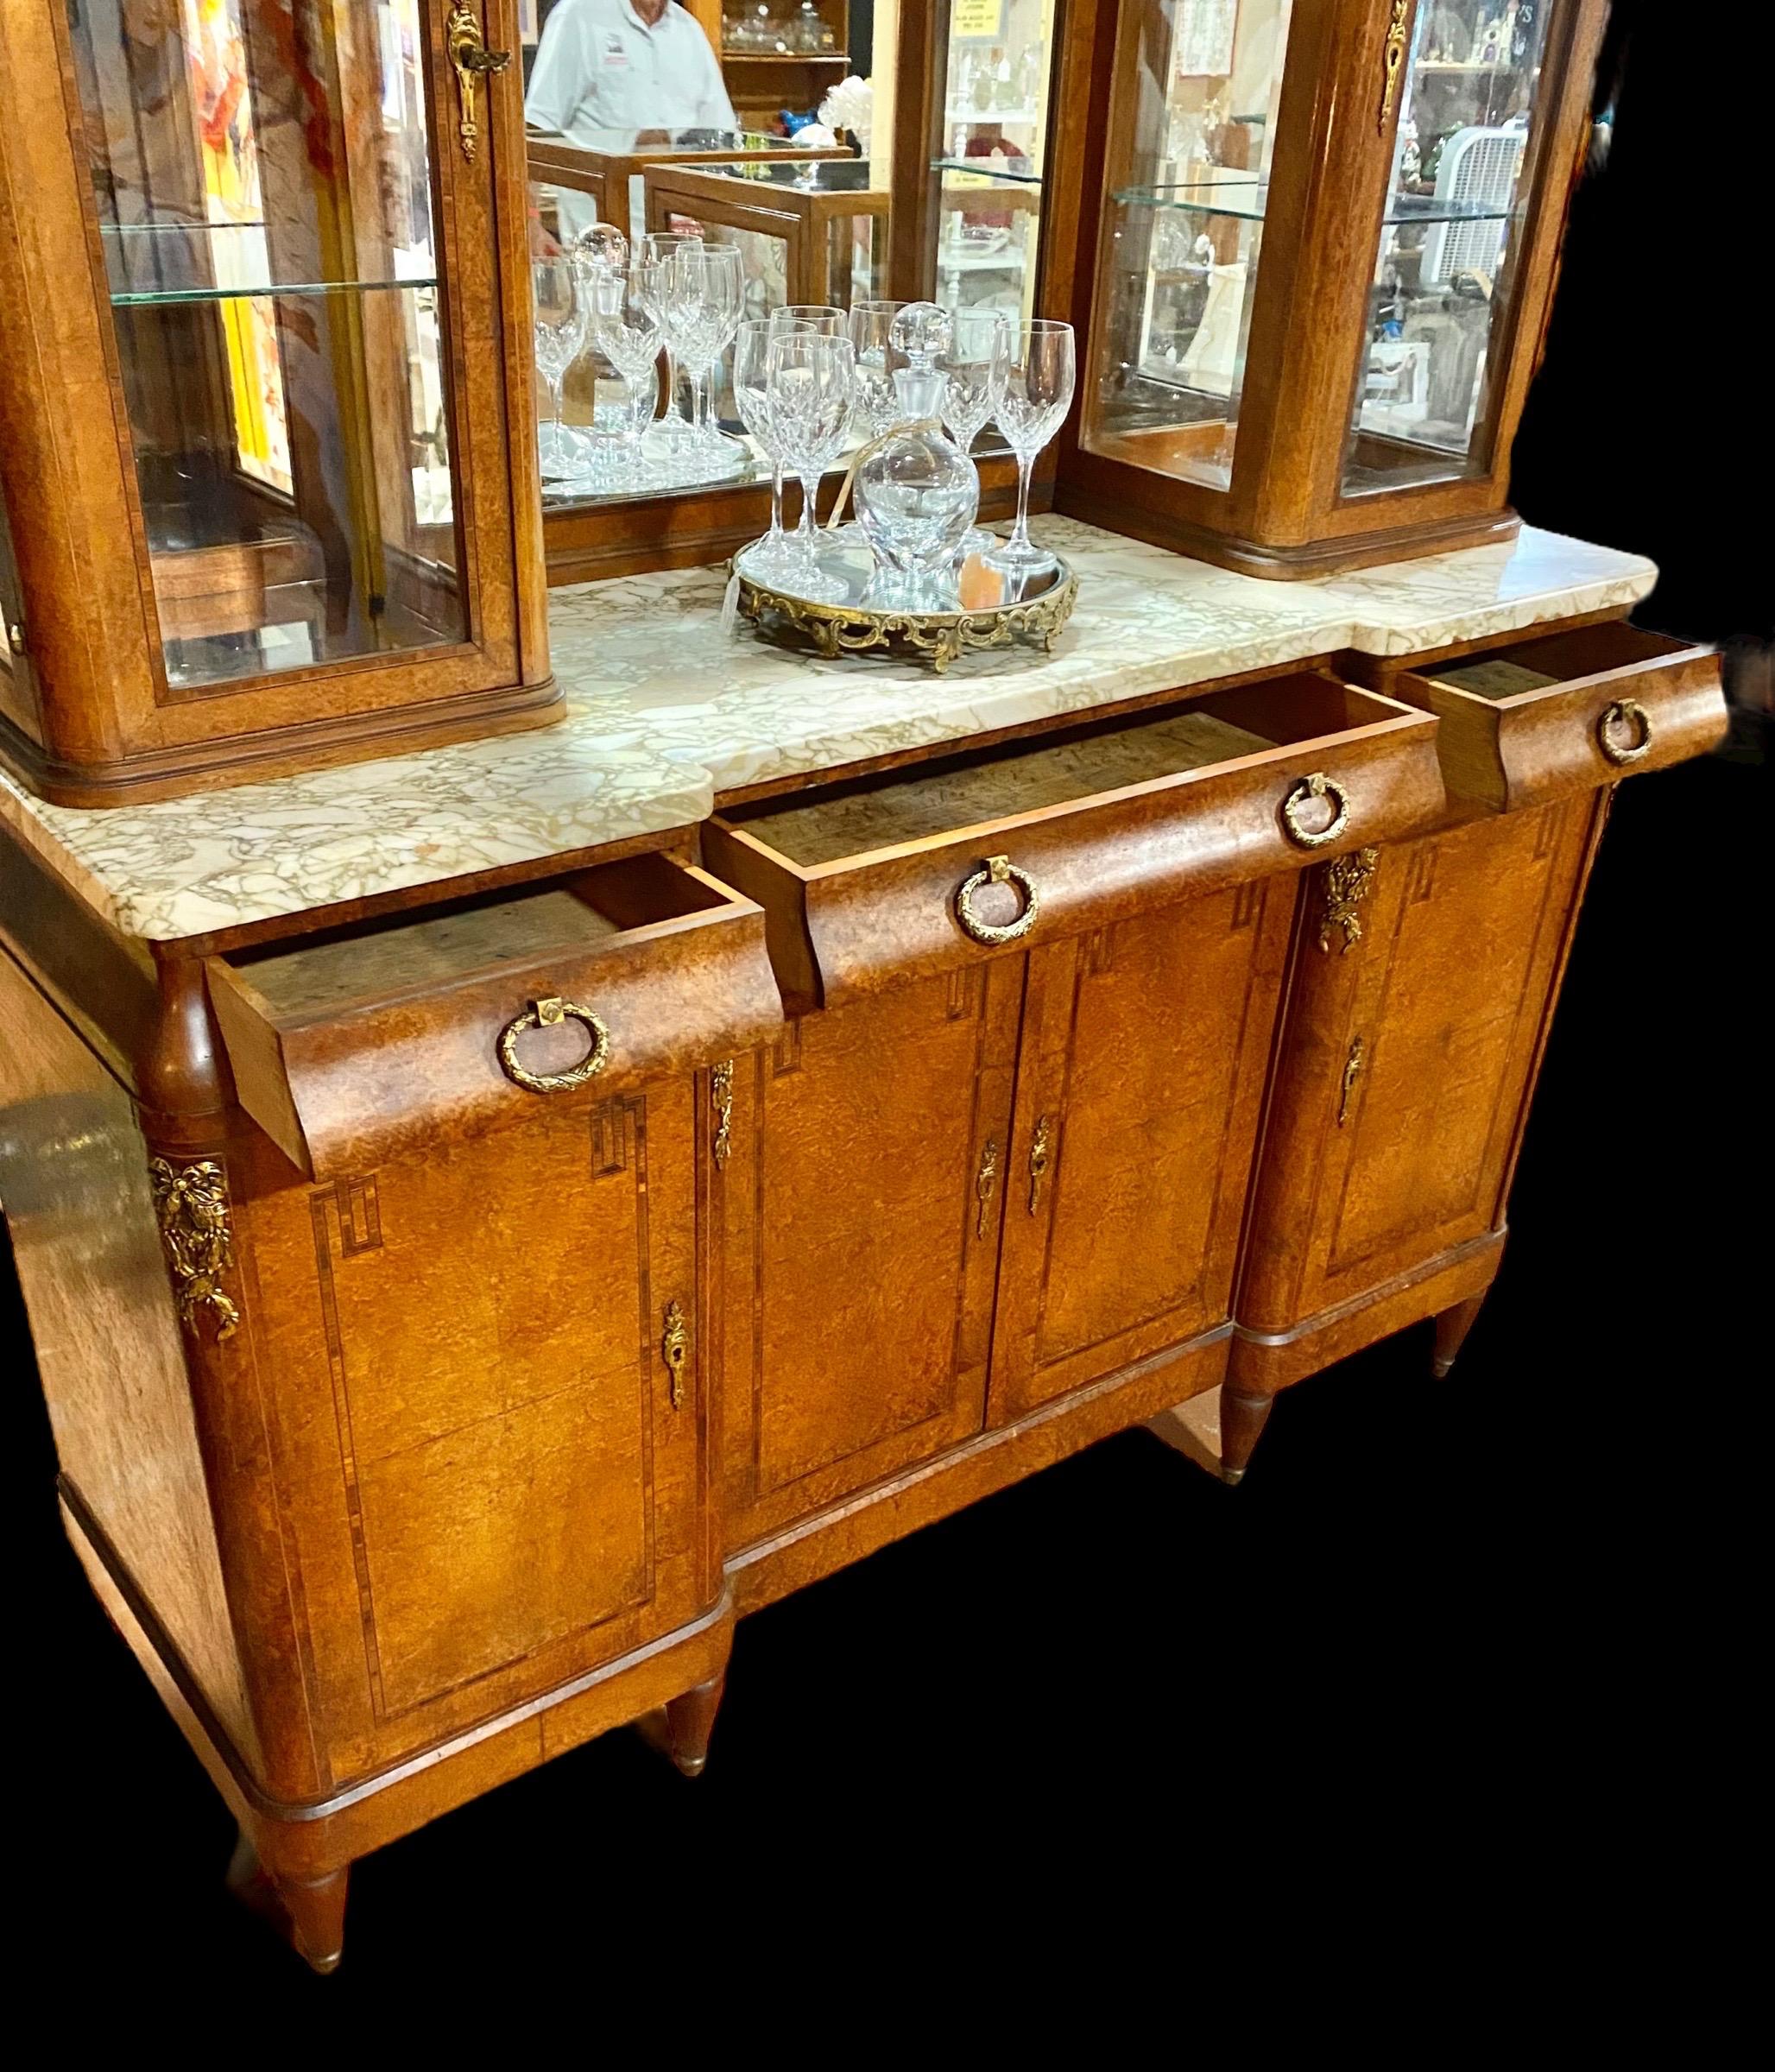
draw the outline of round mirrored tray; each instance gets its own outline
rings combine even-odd
[[[798,589],[794,578],[758,572],[748,564],[762,542],[755,542],[736,553],[732,562],[736,612],[771,638],[812,648],[826,658],[877,651],[929,660],[939,673],[964,652],[1026,643],[1049,650],[1071,616],[1077,590],[1075,572],[1058,556],[1044,567],[1013,576],[970,554],[957,568],[949,589],[926,607],[910,609],[883,591],[881,572],[859,527],[850,522],[819,534],[818,587],[831,593],[815,597]]]

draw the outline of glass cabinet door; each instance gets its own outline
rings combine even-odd
[[[451,367],[439,291],[436,191],[427,117],[429,54],[422,0],[67,0],[70,40],[169,688],[193,692],[276,673],[426,649],[468,637],[458,526]]]
[[[935,299],[953,311],[982,306],[1020,321],[1034,315],[1057,0],[951,0],[939,149],[935,167],[941,178],[937,235]]]
[[[1080,445],[1088,452],[1224,490],[1231,479],[1292,0],[1123,0],[1115,54],[1092,363],[1085,383]]]
[[[1398,93],[1399,115],[1341,483],[1347,496],[1487,473],[1492,463],[1488,428],[1488,370],[1502,368],[1513,310],[1514,265],[1544,138],[1541,90],[1549,22],[1557,1],[1420,0]]]

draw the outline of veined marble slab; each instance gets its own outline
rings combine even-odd
[[[1514,543],[1396,563],[1328,581],[1276,584],[1217,569],[1063,518],[1047,517],[1036,527],[1079,572],[1079,605],[1051,656],[1026,648],[963,656],[942,676],[917,661],[862,657],[824,663],[719,626],[724,572],[695,568],[576,586],[553,593],[549,628],[555,670],[568,691],[566,717],[534,731],[148,805],[84,811],[47,805],[0,774],[0,814],[99,913],[126,934],[167,940],[684,826],[706,817],[716,793],[878,757],[1349,648],[1380,655],[1401,654],[1638,602],[1656,578],[1649,560],[1525,527]]]
[[[588,701],[570,698],[568,716],[553,727],[136,806],[82,810],[45,805],[0,772],[0,814],[94,908],[125,934],[152,939],[178,938],[695,824],[711,810],[713,788],[699,769],[661,758],[628,725],[591,717]]]

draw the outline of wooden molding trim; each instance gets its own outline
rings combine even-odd
[[[138,1633],[124,1635],[157,1683],[171,1682],[188,1717],[181,1721],[190,1739],[194,1723],[204,1744],[193,1743],[213,1777],[218,1763],[229,1779],[231,1801],[275,1822],[304,1825],[325,1822],[410,1782],[598,1688],[612,1684],[697,1638],[713,1633],[733,1618],[732,1597],[727,1590],[696,1620],[481,1722],[319,1800],[293,1801],[277,1798],[262,1789],[208,1706],[176,1650],[74,1485],[65,1474],[57,1479],[66,1528],[90,1576],[97,1567],[108,1608],[123,1608]]]
[[[74,763],[52,755],[0,714],[0,761],[36,794],[54,805],[85,809],[132,805],[357,761],[376,759],[546,725],[565,716],[565,694],[552,674],[535,684],[463,695],[427,706],[388,707],[258,735],[240,735],[153,752],[109,763]]]
[[[1277,1333],[1260,1333],[1235,1323],[1229,1362],[1229,1379],[1250,1390],[1271,1394],[1416,1322],[1440,1312],[1488,1287],[1498,1269],[1508,1229],[1503,1225],[1412,1270]]]
[[[1268,546],[1197,524],[1180,515],[1148,511],[1128,501],[1093,492],[1077,479],[1061,478],[1054,491],[1053,508],[1063,514],[1239,572],[1274,581],[1321,578],[1386,562],[1400,561],[1470,546],[1506,542],[1516,537],[1522,522],[1513,510],[1494,511],[1291,546]]]

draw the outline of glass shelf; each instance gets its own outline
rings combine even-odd
[[[1260,223],[1266,219],[1267,182],[1233,180],[1117,189],[1113,199],[1128,207],[1159,209]],[[1428,195],[1394,193],[1390,196],[1382,224],[1395,227],[1477,222],[1508,222],[1516,212],[1515,203],[1475,204]]]
[[[718,161],[688,164],[679,169],[688,173],[807,193],[858,193],[875,192],[876,186],[869,161],[855,159],[798,161],[771,160],[746,162]]]
[[[526,139],[546,145],[563,144],[580,152],[621,156],[668,156],[679,151],[747,151],[785,146],[785,140],[756,130],[694,127],[674,130],[590,127],[576,129],[572,135],[526,123]]]
[[[952,125],[957,123],[970,127],[982,126],[1026,127],[1041,124],[1045,118],[1045,110],[1033,105],[1019,108],[982,109],[949,104],[944,111],[945,123]]]
[[[932,169],[945,173],[971,176],[986,185],[1002,181],[1034,187],[1041,186],[1043,176],[1036,170],[1015,168],[1002,163],[995,164],[987,159],[944,157],[932,161]]]
[[[100,226],[112,306],[120,307],[223,302],[256,298],[431,288],[438,285],[432,255],[427,250],[395,250],[397,272],[391,278],[344,278],[316,281],[275,278],[262,221],[221,224],[164,222]]]

